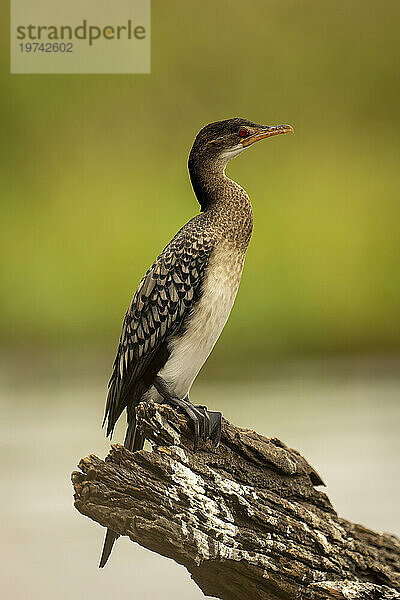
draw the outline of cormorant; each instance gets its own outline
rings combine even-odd
[[[221,434],[221,413],[209,411],[203,406],[194,406],[189,400],[189,391],[194,380],[213,348],[227,320],[235,299],[253,226],[253,217],[251,203],[244,189],[225,175],[225,167],[230,160],[261,139],[293,131],[290,125],[265,126],[240,118],[231,118],[206,125],[197,135],[190,153],[188,165],[192,185],[202,211],[182,227],[153,263],[141,281],[126,314],[110,381],[103,425],[107,420],[107,435],[111,435],[122,412],[126,409],[128,426],[124,446],[133,452],[143,447],[144,439],[136,424],[135,408],[142,401],[166,402],[183,410],[193,423],[196,448],[199,438],[210,439],[217,445]],[[108,529],[99,566],[104,567],[118,534]]]

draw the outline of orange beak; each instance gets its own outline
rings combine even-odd
[[[259,129],[249,136],[245,138],[241,141],[243,147],[247,147],[255,142],[265,138],[286,133],[294,133],[293,127],[289,125],[280,125],[278,126],[270,126],[264,127]]]

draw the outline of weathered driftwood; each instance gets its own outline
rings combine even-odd
[[[79,463],[80,472],[71,474],[75,492],[75,506],[79,512],[144,546],[185,566],[204,594],[226,600],[331,599],[339,600],[400,598],[400,540],[392,535],[376,533],[338,517],[327,496],[315,487],[323,484],[318,474],[297,451],[290,449],[277,439],[268,439],[254,432],[234,426],[224,420],[221,444],[216,450],[209,444],[201,444],[197,452],[193,453],[193,438],[185,419],[167,406],[141,404],[137,411],[141,429],[153,446],[153,451],[129,452],[120,445],[114,445],[104,462],[92,454]]]

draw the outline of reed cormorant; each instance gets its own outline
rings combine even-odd
[[[251,203],[244,189],[225,175],[227,162],[259,140],[293,131],[290,125],[263,126],[239,117],[207,124],[197,135],[190,153],[188,165],[193,188],[202,211],[182,227],[154,262],[141,281],[125,316],[108,392],[104,420],[107,424],[107,435],[111,435],[122,412],[126,409],[128,426],[124,444],[131,452],[143,448],[144,439],[137,427],[135,409],[139,402],[150,400],[168,403],[183,410],[193,423],[196,448],[199,438],[218,444],[221,432],[221,413],[207,410],[205,406],[194,406],[189,400],[189,391],[194,380],[218,339],[233,305],[241,277],[246,252],[252,232],[253,218]],[[118,535],[108,529],[99,566],[105,565]]]

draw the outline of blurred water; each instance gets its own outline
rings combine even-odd
[[[0,562],[3,597],[51,599],[123,598],[140,596],[141,600],[199,599],[203,597],[184,569],[123,539],[119,540],[107,568],[99,572],[97,565],[104,531],[96,524],[78,514],[72,506],[72,493],[69,476],[80,458],[91,452],[104,456],[108,447],[99,426],[102,417],[104,390],[99,385],[77,382],[60,390],[59,384],[44,383],[35,387],[3,390],[1,397],[2,440],[1,471],[2,556]],[[248,385],[197,385],[191,400],[222,409],[226,417],[236,423],[279,438],[302,452],[319,472],[327,484],[326,491],[341,515],[375,529],[400,534],[398,502],[400,495],[399,467],[400,380],[394,377],[321,379],[295,377],[287,381],[277,379],[269,383],[252,383]],[[122,440],[120,429],[114,439]]]

